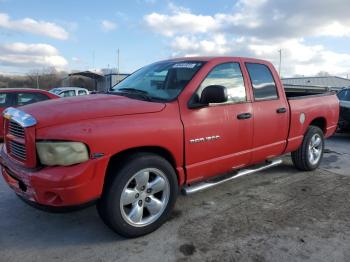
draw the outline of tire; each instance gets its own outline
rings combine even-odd
[[[109,176],[111,178],[105,188],[102,196],[97,205],[98,213],[107,226],[122,236],[130,238],[141,236],[152,232],[161,226],[168,218],[175,204],[179,190],[177,178],[175,171],[169,162],[163,158],[157,155],[146,153],[137,153],[124,159],[124,164],[118,168],[111,168]]]
[[[314,170],[319,166],[323,156],[324,150],[324,136],[322,130],[318,127],[314,126],[310,126],[307,131],[305,135],[302,143],[300,147],[295,151],[291,153],[293,163],[296,168],[303,171],[310,171]]]

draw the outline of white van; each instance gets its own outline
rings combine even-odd
[[[67,97],[84,95],[88,95],[89,93],[89,91],[87,89],[78,87],[59,87],[49,90],[49,92],[50,92],[57,95],[61,97]]]

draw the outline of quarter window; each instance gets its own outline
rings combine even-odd
[[[200,97],[202,92],[205,87],[212,85],[218,85],[223,86],[227,88],[228,99],[228,103],[237,103],[246,101],[246,92],[242,73],[240,67],[238,63],[224,63],[226,64],[221,64],[215,67],[207,76],[201,84],[196,94],[198,98]]]
[[[267,66],[262,64],[246,63],[246,66],[249,73],[253,88],[254,97],[256,101],[263,100],[270,100],[277,99],[278,97],[276,85],[271,72]]]

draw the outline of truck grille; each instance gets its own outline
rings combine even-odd
[[[25,136],[25,132],[24,128],[17,123],[13,121],[11,121],[9,122],[8,133],[16,137],[23,138],[24,140]]]
[[[25,161],[26,159],[26,150],[25,145],[12,140],[13,141],[8,141],[8,145],[11,155],[12,155],[20,160]]]
[[[16,108],[9,107],[3,111],[4,127],[4,140],[6,153],[12,158],[12,160],[28,168],[35,168],[37,164],[36,159],[35,131],[36,130],[35,126],[37,122],[35,118],[29,114]]]

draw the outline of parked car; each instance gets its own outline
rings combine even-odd
[[[338,93],[338,97],[340,101],[340,113],[339,126],[340,130],[347,131],[349,131],[350,129],[350,88],[344,88]]]
[[[209,58],[198,57],[173,59],[152,64],[139,70],[115,86],[106,94],[72,98],[68,100],[60,99],[40,105],[29,105],[20,109],[10,108],[4,112],[7,138],[0,154],[1,170],[6,181],[19,196],[32,205],[57,209],[82,205],[97,200],[97,209],[104,222],[112,229],[125,237],[136,237],[152,232],[168,219],[180,190],[187,195],[209,188],[230,180],[282,164],[280,156],[290,152],[295,167],[306,172],[319,167],[324,151],[324,139],[332,135],[337,127],[339,112],[339,101],[334,93],[305,95],[285,92],[275,69],[271,63],[262,60],[231,57]],[[12,127],[18,128],[14,134]]]
[[[89,93],[89,91],[87,89],[78,87],[59,87],[49,90],[49,92],[50,92],[57,95],[61,97],[68,97],[75,96],[88,95]]]
[[[0,114],[8,107],[16,107],[25,105],[42,101],[50,99],[58,98],[58,96],[54,94],[48,92],[44,90],[36,89],[13,88],[8,88],[4,89],[0,89]],[[3,131],[4,133],[3,127],[4,127],[3,123],[3,119],[1,116],[0,123],[0,142],[4,141],[3,140]]]

